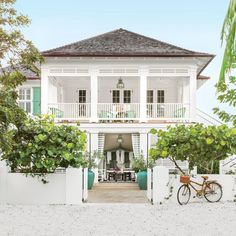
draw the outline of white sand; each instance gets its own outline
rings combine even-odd
[[[154,206],[147,204],[85,204],[81,206],[26,206],[0,205],[0,236],[9,235],[25,236],[40,235],[44,236],[49,235],[57,236],[64,235],[140,235],[178,235],[182,236],[187,235],[195,235],[220,236],[224,235],[231,236],[236,235],[236,203],[219,203],[215,204],[205,203],[193,203],[186,206],[173,205],[169,204]]]

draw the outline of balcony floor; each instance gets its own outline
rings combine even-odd
[[[110,125],[108,126],[112,125],[116,126],[118,124],[130,125],[133,124],[184,124],[189,123],[187,124],[194,123],[194,122],[187,121],[183,120],[176,120],[171,121],[167,119],[168,120],[149,120],[146,122],[141,123],[138,121],[108,121],[104,122],[100,121],[96,122],[90,122],[87,120],[74,120],[60,119],[56,119],[56,123],[61,123],[66,124],[66,123],[70,124],[74,124],[78,123],[83,124],[93,124]]]

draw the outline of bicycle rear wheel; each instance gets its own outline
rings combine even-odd
[[[216,182],[209,182],[211,183],[206,183],[206,187],[204,196],[207,201],[210,202],[216,202],[220,201],[220,200],[222,197],[223,193],[222,186]]]
[[[188,185],[185,184],[181,186],[178,191],[177,196],[178,203],[181,205],[185,205],[189,202],[191,194],[191,191]]]

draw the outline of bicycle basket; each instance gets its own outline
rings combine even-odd
[[[180,182],[183,183],[188,184],[190,181],[190,177],[188,176],[180,176]]]

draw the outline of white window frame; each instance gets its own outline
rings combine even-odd
[[[83,104],[84,104],[88,103],[88,90],[86,89],[77,89],[78,97],[78,103]],[[79,92],[82,91],[86,91],[86,102],[84,103],[80,103],[79,100]]]
[[[126,103],[127,104],[131,104],[133,102],[132,95],[132,90],[130,89],[123,89],[123,94],[122,92],[123,97],[122,100],[124,104],[125,102],[124,101],[125,96],[124,95],[125,90],[126,91],[130,91],[130,103]]]
[[[17,100],[18,104],[21,102],[27,104],[25,103],[30,102],[30,110],[32,111],[28,112],[26,110],[26,105],[24,105],[24,111],[28,113],[29,114],[33,114],[33,90],[31,86],[30,87],[26,86],[22,87],[19,87],[17,90],[18,95],[18,99]],[[30,90],[30,100],[22,100],[19,98],[20,90]]]
[[[166,89],[163,89],[160,88],[156,89],[156,103],[160,103],[158,101],[158,91],[164,91],[164,102],[162,103],[166,103]]]
[[[122,94],[120,89],[114,89],[112,90],[111,91],[111,103],[113,103],[113,92],[115,91],[119,91],[119,103],[115,103],[113,104],[117,104],[121,103],[122,99]]]
[[[148,91],[152,91],[153,93],[153,102],[151,103],[155,103],[155,90],[151,89],[147,89],[147,95],[146,102],[149,103],[148,100]]]
[[[124,102],[124,91],[130,91],[130,103],[132,103],[133,101],[133,93],[132,91],[134,90],[130,89],[112,89],[111,92],[111,103],[113,103],[113,91],[119,91],[120,96],[119,99],[120,102],[119,103],[123,104]],[[129,104],[129,103],[125,103],[128,104]]]

